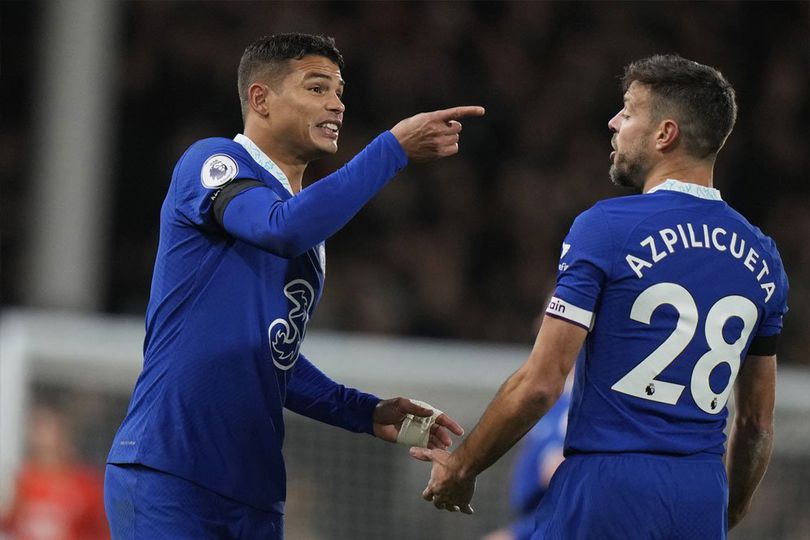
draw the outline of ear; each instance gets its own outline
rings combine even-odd
[[[270,102],[272,92],[268,86],[264,84],[254,82],[248,87],[247,94],[247,99],[248,109],[262,117],[265,118],[269,116]]]
[[[655,140],[655,144],[656,150],[664,152],[670,151],[676,147],[680,134],[679,126],[673,119],[664,119],[659,125]]]

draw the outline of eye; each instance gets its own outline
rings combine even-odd
[[[629,114],[623,113],[620,115],[622,119],[626,120],[630,118]]]
[[[309,90],[317,94],[322,94],[324,91],[323,87],[318,85],[319,86],[314,86],[309,88]]]

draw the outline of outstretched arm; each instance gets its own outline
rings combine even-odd
[[[545,315],[533,349],[528,359],[502,386],[474,429],[455,452],[451,454],[442,450],[411,449],[411,455],[420,460],[433,462],[430,480],[422,495],[425,500],[432,501],[437,508],[473,513],[470,503],[474,490],[475,477],[495,462],[521,438],[556,402],[563,390],[566,378],[575,361],[587,333],[585,329],[565,321]]]
[[[773,417],[775,394],[776,366],[776,356],[755,356],[749,355],[741,367],[735,388],[735,400],[736,410],[731,430],[726,458],[726,464],[729,487],[729,530],[737,525],[747,513],[753,495],[766,471],[770,458],[773,442]]]
[[[374,426],[372,420],[373,412],[381,400],[376,396],[339,384],[327,376],[301,354],[294,367],[288,382],[285,407],[294,412],[313,419],[354,432],[374,434]]]
[[[484,115],[484,109],[480,107],[458,107],[451,109],[420,114],[402,121],[389,131],[380,135],[343,167],[308,187],[294,197],[283,200],[271,189],[254,180],[237,180],[224,187],[217,195],[213,210],[217,220],[230,235],[278,255],[289,258],[297,256],[328,238],[341,228],[409,161],[429,161],[458,153],[458,143],[461,125],[457,120],[462,117]]]
[[[339,384],[328,377],[301,354],[289,379],[285,407],[292,411],[316,420],[352,431],[368,433],[390,442],[396,442],[398,433],[407,415],[419,417],[429,417],[433,415],[433,410],[419,405],[406,398],[399,397],[383,400],[373,395]],[[431,427],[427,447],[447,449],[452,443],[450,433],[460,436],[464,430],[451,418],[442,412]]]

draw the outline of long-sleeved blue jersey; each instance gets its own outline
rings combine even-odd
[[[719,457],[724,453],[727,402],[738,372],[747,355],[772,355],[787,307],[788,281],[774,242],[721,200],[718,190],[670,179],[646,194],[605,200],[577,217],[563,245],[556,290],[545,313],[590,329],[577,362],[565,447],[566,455],[585,453],[644,453],[680,456],[702,454]]]
[[[315,419],[358,432],[372,432],[372,414],[379,398],[334,383],[299,353],[308,322],[322,293],[325,274],[324,241],[342,227],[408,160],[392,133],[384,132],[342,168],[293,196],[283,172],[247,137],[205,139],[192,145],[179,160],[161,211],[160,239],[147,315],[143,371],[137,381],[126,417],[116,436],[108,458],[108,463],[137,463],[181,477],[223,495],[269,511],[283,512],[286,479],[282,450],[284,434],[282,407]]]

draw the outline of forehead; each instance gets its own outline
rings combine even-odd
[[[311,78],[330,79],[342,86],[346,83],[342,78],[340,68],[332,61],[326,57],[315,55],[308,55],[298,59],[289,60],[289,67],[290,71],[288,75],[300,80]]]
[[[623,98],[625,106],[636,108],[645,105],[649,102],[650,94],[649,88],[645,85],[636,81],[633,81],[625,93]]]

